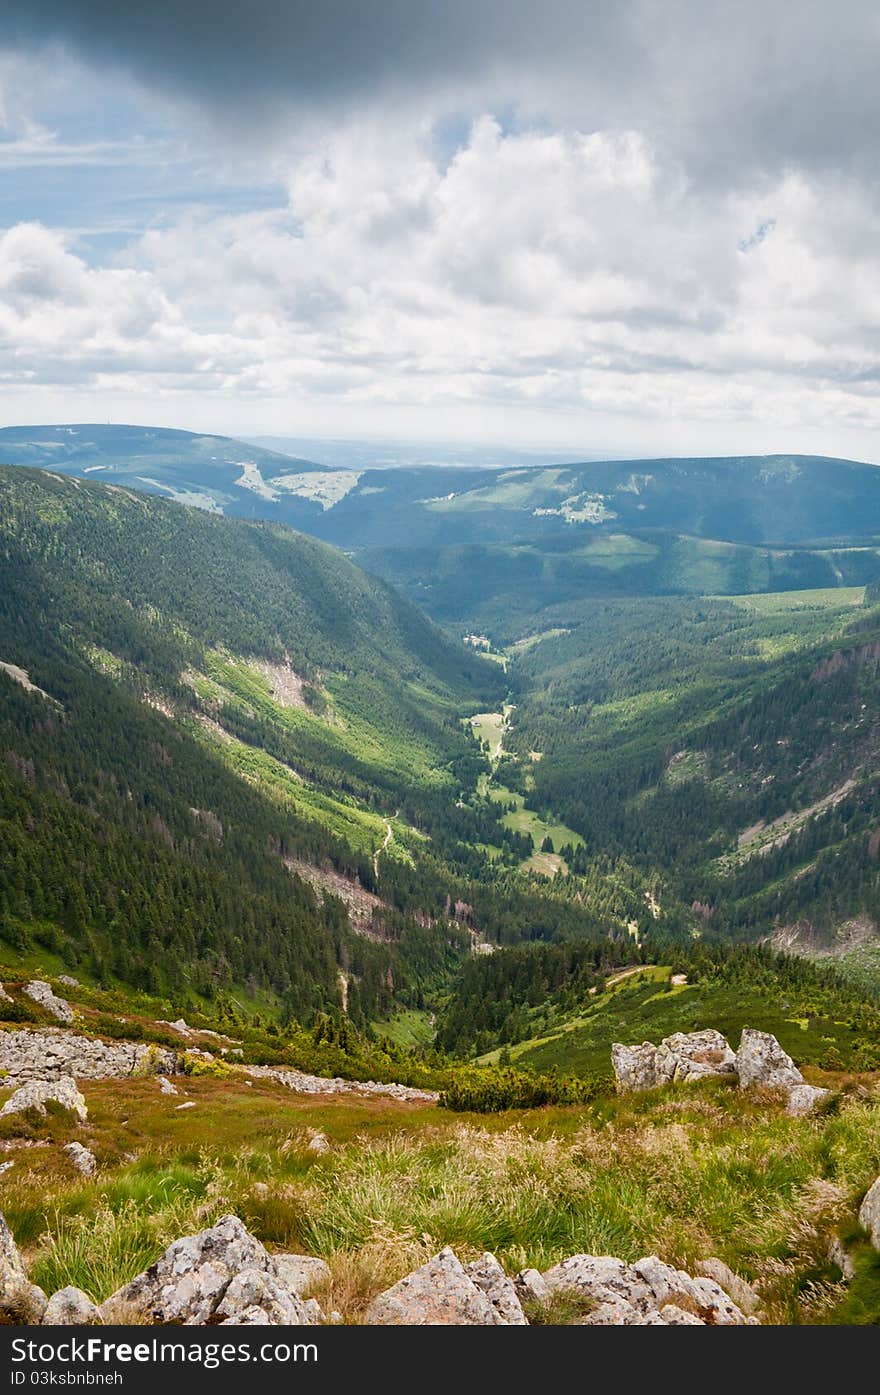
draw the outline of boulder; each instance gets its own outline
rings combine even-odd
[[[0,982],[0,1002],[4,1002],[9,1003],[14,1001],[10,994],[5,989]]]
[[[710,1279],[720,1286],[746,1315],[751,1316],[761,1309],[761,1299],[751,1285],[721,1260],[715,1257],[710,1257],[696,1262],[694,1267],[698,1276]]]
[[[331,1282],[331,1272],[329,1266],[323,1259],[313,1256],[282,1253],[271,1256],[272,1269],[279,1282],[291,1293],[301,1298],[308,1298],[318,1289],[326,1287]]]
[[[21,1256],[5,1219],[0,1213],[0,1325],[34,1325],[40,1323],[47,1304],[46,1294],[28,1279]]]
[[[42,1319],[42,1325],[96,1325],[101,1323],[101,1314],[94,1302],[81,1290],[71,1285],[56,1292],[50,1297]]]
[[[375,1298],[367,1310],[366,1323],[374,1325],[500,1325],[502,1320],[490,1300],[469,1277],[453,1251],[447,1247],[424,1265]]]
[[[58,981],[59,983],[68,987],[76,988],[80,986],[79,982],[76,978],[66,974],[58,975]]]
[[[324,1154],[331,1151],[331,1145],[328,1139],[322,1132],[317,1132],[312,1136],[307,1145],[307,1150],[319,1154]]]
[[[692,1313],[682,1309],[673,1304],[667,1304],[660,1309],[659,1316],[666,1325],[705,1325],[699,1317]]]
[[[486,1252],[477,1260],[465,1266],[465,1272],[470,1279],[487,1297],[504,1325],[528,1325],[513,1281],[508,1277],[496,1258],[490,1253]]]
[[[618,1091],[647,1089],[673,1082],[690,1082],[712,1076],[734,1078],[736,1057],[725,1038],[712,1028],[688,1033],[676,1033],[662,1040],[657,1047],[647,1042],[637,1046],[627,1046],[616,1043],[612,1045],[612,1059]]]
[[[178,1095],[178,1088],[164,1075],[159,1075],[158,1078],[160,1093],[167,1095]]]
[[[233,1277],[212,1312],[211,1323],[239,1324],[243,1319],[254,1324],[256,1310],[261,1310],[266,1316],[269,1325],[282,1326],[308,1325],[312,1319],[302,1299],[292,1293],[271,1273],[261,1268],[251,1267],[242,1270]],[[259,1325],[265,1325],[258,1318]]]
[[[795,1115],[802,1115],[811,1111],[818,1102],[829,1094],[828,1090],[808,1085],[802,1074],[774,1036],[754,1029],[744,1028],[736,1058],[736,1069],[741,1089],[756,1085],[783,1091],[787,1097],[786,1112]]]
[[[71,1025],[74,1020],[74,1012],[70,1004],[55,995],[50,984],[44,981],[35,980],[28,983],[24,989],[25,994],[57,1020],[65,1025]]]
[[[804,1084],[804,1078],[792,1059],[783,1049],[776,1038],[771,1034],[744,1027],[736,1060],[736,1070],[741,1089],[756,1085],[787,1090]]]
[[[848,1283],[855,1277],[855,1265],[853,1259],[846,1249],[839,1235],[833,1234],[829,1240],[827,1250],[827,1257],[830,1263],[835,1264],[840,1271],[843,1281]]]
[[[0,1109],[0,1116],[20,1113],[33,1107],[42,1115],[46,1115],[46,1104],[51,1101],[55,1102],[74,1113],[83,1121],[87,1118],[87,1108],[85,1100],[71,1077],[63,1076],[56,1080],[50,1081],[32,1080],[19,1087]]]
[[[874,1249],[880,1251],[880,1177],[878,1177],[868,1190],[861,1204],[859,1211],[859,1222],[868,1233]]]
[[[273,1277],[270,1257],[260,1242],[251,1235],[238,1217],[228,1214],[211,1228],[174,1242],[156,1262],[107,1299],[100,1309],[104,1321],[114,1321],[114,1316],[124,1312],[124,1321],[197,1325],[207,1322],[233,1278],[245,1270],[255,1270]]]
[[[811,1112],[821,1100],[829,1096],[831,1092],[827,1089],[804,1083],[793,1087],[788,1091],[785,1109],[787,1114],[795,1116],[801,1116]]]
[[[72,1142],[64,1145],[64,1150],[70,1158],[77,1170],[86,1176],[93,1176],[97,1168],[97,1161],[94,1154],[87,1148],[77,1142]]]

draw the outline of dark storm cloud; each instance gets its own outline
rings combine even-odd
[[[141,80],[239,124],[285,118],[293,107],[304,114],[338,113],[371,102],[417,101],[428,107],[458,102],[463,110],[519,108],[527,119],[539,117],[585,129],[637,127],[704,182],[734,181],[745,170],[803,167],[873,169],[880,146],[880,106],[876,76],[880,57],[880,12],[872,0],[745,0],[435,0],[135,0],[4,0],[0,17],[0,40],[31,45],[59,39],[89,63],[119,65]]]

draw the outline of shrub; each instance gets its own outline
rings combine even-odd
[[[565,1105],[585,1103],[610,1089],[610,1081],[599,1078],[579,1078],[542,1075],[500,1067],[468,1067],[454,1073],[438,1100],[442,1107],[459,1112],[466,1111],[486,1113],[512,1109],[536,1108],[548,1105]]]

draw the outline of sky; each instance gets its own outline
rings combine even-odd
[[[233,434],[498,443],[588,456],[805,452],[880,461],[880,8],[866,0],[502,0],[150,0],[4,0],[0,14],[0,424],[123,420]]]

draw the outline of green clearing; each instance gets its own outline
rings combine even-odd
[[[663,1037],[712,1025],[736,1047],[742,1028],[749,1025],[772,1033],[795,1060],[803,1065],[827,1059],[832,1051],[846,1053],[860,1038],[850,1022],[820,1017],[793,1020],[785,1002],[739,986],[702,984],[675,986],[664,992],[664,984],[670,980],[670,968],[645,969],[618,984],[615,991],[598,994],[590,1003],[534,1036],[509,1046],[510,1061],[518,1067],[544,1071],[557,1069],[564,1074],[588,1075],[608,1072],[612,1042],[634,1044],[643,1041],[659,1042]],[[499,1059],[497,1050],[482,1058],[486,1063]]]
[[[544,839],[550,836],[555,849],[570,844],[574,847],[583,846],[584,839],[572,829],[558,821],[543,818],[535,812],[524,807],[525,797],[499,784],[493,783],[485,788],[492,802],[515,805],[513,809],[504,814],[501,820],[502,825],[516,832],[530,834],[538,851]]]
[[[404,1047],[421,1047],[431,1045],[434,1036],[433,1015],[425,1010],[417,1009],[400,1009],[387,1019],[375,1024],[377,1032],[381,1035],[387,1037],[397,1045]]]

